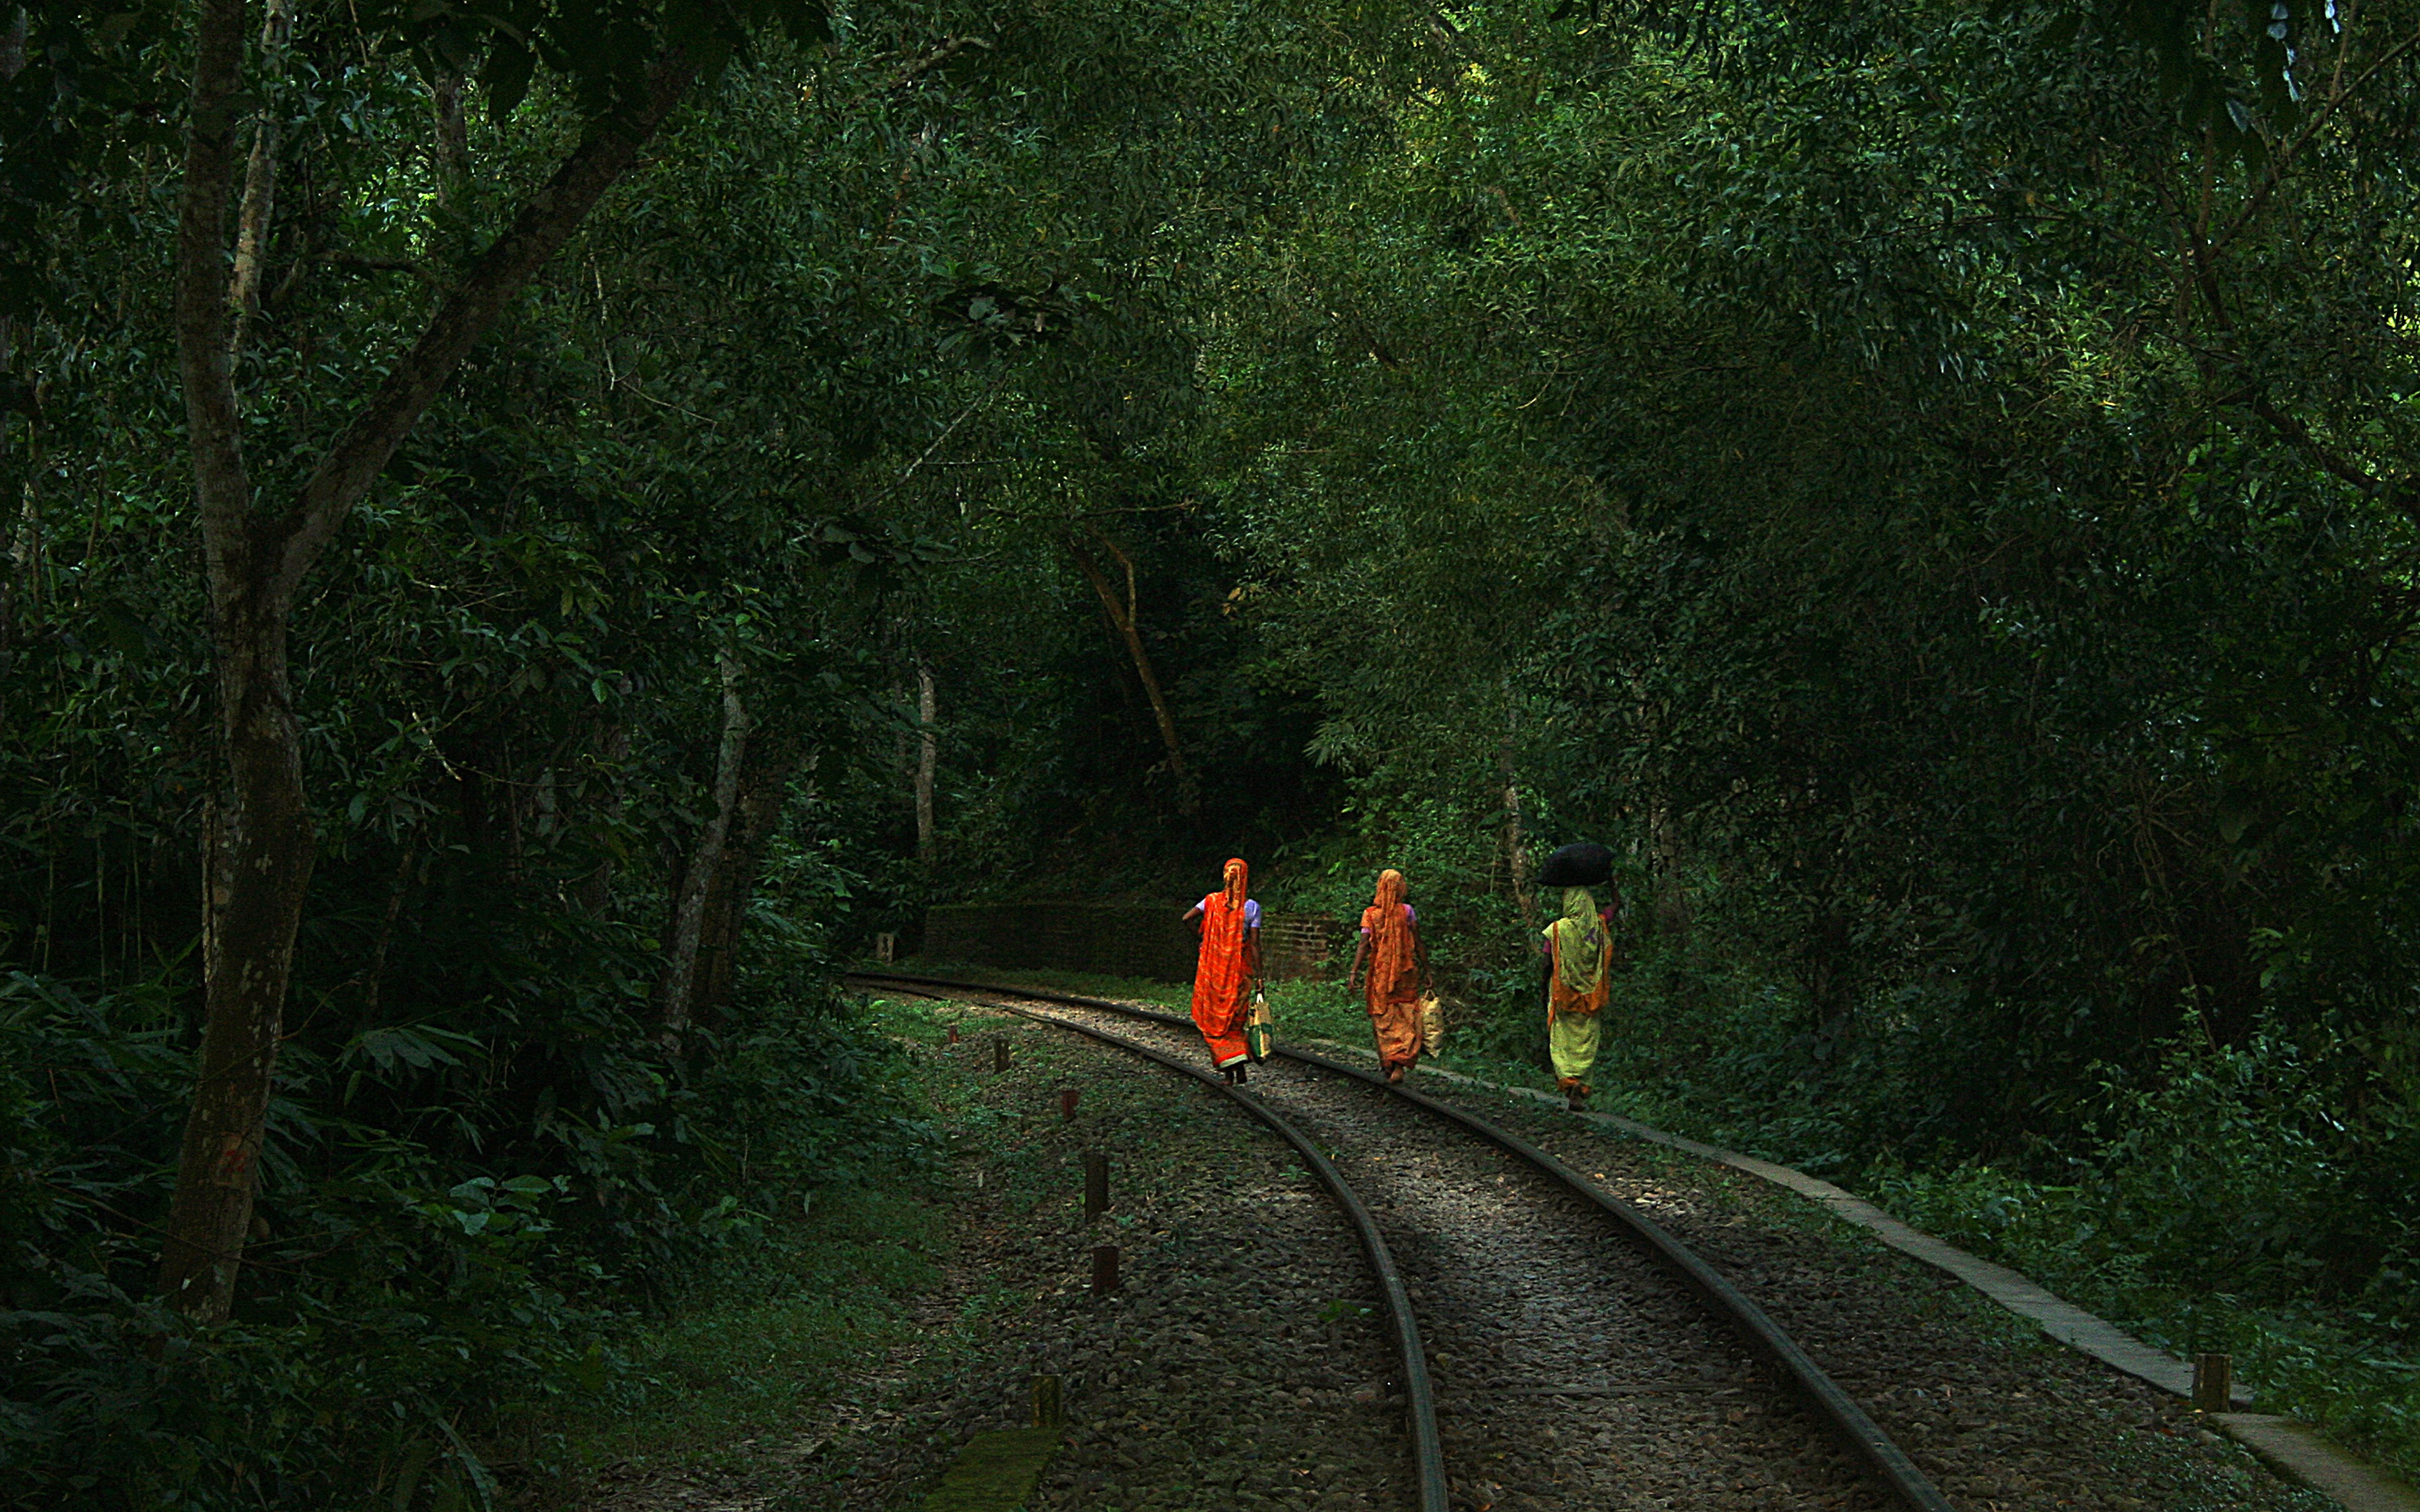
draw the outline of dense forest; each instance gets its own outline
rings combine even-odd
[[[1273,903],[1347,918],[1382,864],[1408,874],[1468,1042],[1511,1064],[1536,1060],[1530,858],[1577,837],[1616,847],[1625,902],[1612,1054],[1639,1107],[1873,1189],[2184,1344],[2230,1340],[2274,1398],[2409,1462],[2420,1439],[2420,765],[2419,8],[2404,0],[1606,4],[944,0],[876,8],[790,0],[45,0],[0,7],[0,1412],[8,1504],[460,1506],[502,1500],[496,1426],[535,1401],[632,1391],[616,1330],[768,1234],[768,1212],[924,1148],[916,1094],[834,972],[939,900],[1198,897],[1242,853]]]

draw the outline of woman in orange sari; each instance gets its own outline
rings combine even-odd
[[[1231,1084],[1246,1081],[1248,1052],[1243,1031],[1252,985],[1258,975],[1259,903],[1248,897],[1249,865],[1241,858],[1231,858],[1225,863],[1223,890],[1207,895],[1182,917],[1187,921],[1200,918],[1201,941],[1192,997],[1192,1015],[1216,1064]]]
[[[1356,956],[1348,972],[1348,984],[1360,976],[1365,960],[1370,969],[1361,981],[1382,1066],[1389,1083],[1400,1082],[1421,1052],[1418,1001],[1426,968],[1425,951],[1418,937],[1414,909],[1405,900],[1405,879],[1391,868],[1379,874],[1373,904],[1364,909]]]

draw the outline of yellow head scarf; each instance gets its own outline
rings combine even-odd
[[[1559,980],[1567,991],[1577,994],[1591,993],[1609,964],[1610,942],[1600,918],[1595,899],[1590,889],[1575,887],[1563,889],[1562,915],[1545,933],[1553,942]]]

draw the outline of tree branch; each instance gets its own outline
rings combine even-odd
[[[242,451],[226,330],[227,290],[224,276],[226,208],[234,174],[234,128],[240,99],[245,0],[203,0],[196,22],[194,71],[179,199],[174,296],[180,377],[210,578],[221,593],[245,581],[242,564],[251,552],[250,484]]]
[[[2297,418],[2285,411],[2266,397],[2256,393],[2250,397],[2249,408],[2281,435],[2293,447],[2322,471],[2369,494],[2420,526],[2420,479],[2407,477],[2397,482],[2380,477],[2319,442]]]
[[[941,447],[963,423],[991,399],[1003,385],[1013,370],[1004,364],[1001,370],[975,399],[963,408],[947,424],[932,443],[904,470],[899,478],[876,498],[875,503],[887,499],[908,482]]]
[[[2259,187],[2248,197],[2214,243],[2223,249],[2246,230],[2288,172],[2296,156],[2317,134],[2322,126],[2337,114],[2344,102],[2359,92],[2371,78],[2420,46],[2420,28],[2389,49],[2358,74],[2348,87],[2342,81],[2342,68],[2350,48],[2349,17],[2345,49],[2338,58],[2329,94],[2291,140],[2271,155]]]
[[[279,522],[283,552],[276,584],[280,594],[289,596],[333,538],[335,531],[462,362],[501,317],[503,311],[569,237],[598,200],[634,164],[641,150],[685,95],[699,69],[677,48],[654,66],[643,98],[597,124],[446,299],[417,343],[393,368],[368,405],[356,416],[303,486],[298,506]]]
[[[1185,760],[1174,721],[1138,628],[1133,562],[1102,532],[1088,526],[1094,538],[1125,566],[1127,579],[1127,600],[1122,609],[1110,580],[1070,531],[1063,538],[1069,552],[1101,601],[1106,613],[1125,641],[1149,702],[1168,755],[1171,769],[1179,783],[1179,806],[1189,817],[1199,807],[1191,773]]]
[[[2321,443],[2300,420],[2278,406],[2261,391],[2246,359],[2234,348],[2238,327],[2225,301],[2212,247],[2196,232],[2188,235],[2185,257],[2190,282],[2209,309],[2214,325],[2229,341],[2224,348],[2193,348],[2206,383],[2212,383],[2210,363],[2224,363],[2243,378],[2245,387],[2238,393],[2211,396],[2217,403],[2242,402],[2298,452],[2323,471],[2364,491],[2420,525],[2420,477],[2389,481]]]
[[[314,261],[334,267],[373,271],[406,271],[432,285],[442,285],[442,280],[436,271],[420,260],[408,257],[364,255],[327,250],[297,258],[298,262]]]
[[[969,48],[989,51],[994,46],[990,40],[977,37],[958,37],[950,39],[923,57],[902,67],[890,82],[888,87],[893,89],[905,86],[926,72],[949,61]]]

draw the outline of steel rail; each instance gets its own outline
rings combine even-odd
[[[1307,1135],[1266,1106],[1205,1071],[1153,1048],[1082,1023],[1007,1003],[985,1005],[1077,1033],[1138,1056],[1217,1091],[1277,1134],[1294,1149],[1350,1221],[1373,1273],[1388,1309],[1405,1385],[1421,1512],[1449,1512],[1449,1488],[1426,1355],[1403,1277],[1372,1214],[1339,1170]],[[847,973],[849,980],[896,982],[1049,1000],[1050,996],[1012,989],[977,988],[970,984],[863,973]]]
[[[1787,1376],[1837,1438],[1898,1501],[1917,1512],[1956,1512],[1903,1450],[1750,1298],[1639,1209],[1610,1195],[1548,1152],[1467,1112],[1361,1069],[1325,1057],[1280,1045],[1278,1056],[1374,1087],[1524,1160],[1593,1205],[1723,1318],[1748,1347]],[[1102,999],[1009,985],[874,973],[850,973],[854,977],[1057,1002],[1189,1029],[1190,1018]],[[1187,1067],[1207,1082],[1209,1073]]]

